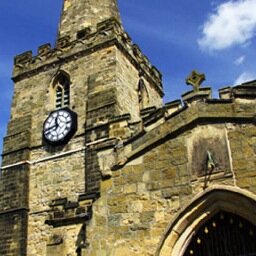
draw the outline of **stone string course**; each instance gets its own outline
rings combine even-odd
[[[60,256],[117,256],[138,255],[142,256],[167,255],[177,256],[178,245],[183,238],[183,231],[198,228],[192,221],[192,217],[199,214],[202,218],[221,209],[228,209],[235,212],[232,201],[245,195],[248,200],[241,201],[241,209],[246,209],[246,217],[255,224],[256,183],[255,179],[256,135],[256,82],[253,81],[232,87],[226,87],[219,90],[219,99],[212,99],[210,86],[182,94],[181,99],[162,104],[163,90],[160,72],[152,65],[123,29],[115,9],[114,1],[104,0],[104,6],[115,14],[106,18],[98,23],[92,18],[91,23],[74,31],[73,27],[67,27],[70,13],[75,13],[77,19],[82,8],[73,9],[72,0],[65,0],[64,11],[59,35],[55,47],[46,44],[39,47],[36,57],[30,51],[15,57],[13,77],[15,84],[11,113],[4,144],[0,183],[0,255],[11,256]],[[78,129],[68,144],[56,147],[48,145],[42,140],[42,127],[45,120],[54,107],[52,83],[60,71],[70,75],[70,108],[78,114]],[[144,85],[144,94],[139,91],[139,82]],[[214,161],[214,169],[209,163],[209,153]],[[204,205],[209,198],[210,206]]]

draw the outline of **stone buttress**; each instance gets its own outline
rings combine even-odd
[[[219,89],[219,99],[213,99],[211,87],[200,87],[205,76],[194,71],[186,81],[194,89],[182,95],[182,99],[162,104],[163,92],[161,75],[123,29],[115,0],[65,0],[56,43],[52,48],[50,44],[41,45],[35,55],[28,51],[15,57],[13,74],[14,92],[9,123],[4,143],[0,182],[0,255],[10,256],[25,255],[60,256],[119,256],[134,255],[151,256],[184,255],[182,251],[195,252],[186,248],[192,236],[215,214],[222,210],[239,215],[251,223],[252,229],[247,232],[249,236],[256,230],[256,184],[255,180],[256,134],[255,124],[256,108],[256,82],[252,81],[239,85]],[[66,141],[47,143],[44,137],[45,133],[56,133],[69,124],[68,120],[63,125],[63,109],[76,114],[77,120],[72,137]],[[45,121],[50,118],[49,125],[44,129]],[[236,203],[241,198],[239,210]]]

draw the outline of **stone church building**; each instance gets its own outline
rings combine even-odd
[[[163,105],[163,91],[161,75],[123,29],[116,0],[64,0],[55,47],[47,44],[40,46],[36,55],[29,51],[15,57],[13,74],[14,92],[9,123],[4,143],[0,182],[0,256],[9,256],[194,256],[256,256],[256,250],[256,81],[219,89],[219,99],[211,99],[211,88],[199,86],[205,77],[194,70],[187,80],[193,90],[181,95],[181,99]]]

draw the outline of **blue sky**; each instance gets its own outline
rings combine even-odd
[[[185,83],[185,79],[190,72],[195,69],[206,74],[206,80],[204,85],[212,86],[216,98],[218,88],[238,84],[244,81],[256,79],[256,70],[255,66],[256,52],[256,0],[234,0],[223,1],[219,0],[194,2],[194,0],[118,0],[123,23],[126,30],[155,66],[162,72],[165,95],[164,102],[180,99],[181,94],[191,89]],[[54,45],[61,8],[63,0],[28,0],[24,1],[16,0],[1,0],[0,5],[0,32],[1,36],[0,45],[0,84],[1,88],[0,101],[0,151],[2,151],[2,139],[5,134],[9,115],[13,86],[11,79],[12,65],[14,56],[28,50],[32,50],[36,54],[37,46],[50,42]]]

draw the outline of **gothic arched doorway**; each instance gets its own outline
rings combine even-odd
[[[182,209],[170,223],[162,236],[156,251],[156,256],[256,256],[256,195],[236,187],[216,185],[217,186],[208,189],[197,195],[187,206]],[[227,246],[232,249],[223,251]],[[219,252],[217,248],[221,247]]]
[[[228,256],[256,256],[256,228],[253,224],[241,217],[237,215],[222,211],[215,215],[203,224],[193,236],[184,254],[184,256]]]

